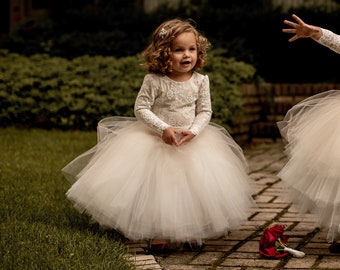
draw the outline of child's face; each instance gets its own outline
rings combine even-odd
[[[185,32],[180,34],[171,42],[171,47],[172,73],[173,76],[176,73],[190,73],[196,64],[197,60],[197,47],[196,38],[194,33],[189,32]]]

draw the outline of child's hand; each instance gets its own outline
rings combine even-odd
[[[177,146],[179,145],[179,141],[178,139],[181,133],[181,132],[177,130],[177,129],[173,127],[170,127],[164,130],[162,135],[162,139],[166,144],[173,145],[173,144]]]
[[[184,143],[187,142],[191,141],[195,136],[191,131],[187,130],[183,130],[180,132],[181,136],[179,138],[178,146],[179,146]]]
[[[292,16],[296,22],[285,20],[284,21],[285,24],[291,27],[292,28],[285,28],[281,30],[285,33],[295,34],[294,35],[294,36],[289,39],[289,42],[292,42],[300,38],[312,38],[316,40],[320,39],[322,35],[322,31],[321,31],[320,27],[315,26],[307,24],[300,18],[297,15],[293,14]]]
[[[191,131],[187,130],[179,130],[175,128],[171,127],[170,127],[165,130],[164,131],[162,135],[162,140],[166,143],[170,145],[174,145],[179,146],[186,142],[188,142],[194,138],[195,136]]]

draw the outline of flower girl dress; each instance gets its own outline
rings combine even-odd
[[[66,165],[62,170],[72,184],[66,195],[79,211],[87,213],[102,226],[115,229],[131,240],[151,239],[160,238],[176,242],[190,242],[195,241],[200,245],[205,239],[227,235],[230,230],[237,229],[248,217],[255,204],[252,198],[252,188],[250,179],[247,173],[247,163],[242,150],[224,128],[210,122],[211,110],[209,84],[208,77],[195,72],[189,80],[184,82],[173,81],[169,77],[152,74],[146,75],[135,104],[135,113],[137,118],[129,117],[107,117],[98,123],[98,143],[93,147]],[[180,146],[165,144],[161,138],[162,126],[166,124],[180,128],[191,129],[197,134],[193,140]]]
[[[278,175],[289,189],[289,194],[291,198],[297,205],[301,213],[311,212],[316,213],[317,225],[328,230],[327,239],[330,243],[339,238],[340,234],[340,90],[330,90],[310,97],[293,106],[287,113],[284,119],[277,123],[282,136],[287,143],[285,147],[285,151],[289,159]]]

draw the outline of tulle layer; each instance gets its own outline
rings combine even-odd
[[[328,229],[328,234],[327,239],[331,242],[339,238],[340,234],[340,91],[336,90],[331,90],[313,96],[299,103],[289,110],[284,119],[278,123],[282,136],[287,141],[286,150],[289,160],[279,173],[278,175],[289,188],[291,197],[298,206],[302,213],[309,211],[315,212],[316,214],[318,225]]]
[[[189,143],[178,147],[165,144],[161,139],[159,135],[132,118],[124,118],[112,117],[103,120],[98,127],[98,144],[68,164],[63,171],[73,185],[67,192],[67,196],[79,211],[88,213],[96,221],[103,226],[116,229],[128,238],[136,240],[141,239],[164,238],[179,242],[196,240],[200,243],[208,238],[225,235],[230,230],[237,228],[242,222],[246,221],[251,209],[255,205],[251,196],[252,188],[246,169],[247,164],[241,149],[222,127],[211,124],[198,136]]]

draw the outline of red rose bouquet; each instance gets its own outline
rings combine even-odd
[[[295,257],[300,257],[298,258],[304,257],[305,253],[300,251],[295,250],[288,247],[287,246],[288,237],[284,235],[285,225],[276,225],[270,228],[266,228],[263,234],[260,239],[259,248],[259,253],[263,256],[269,258],[274,258],[278,259],[286,257],[288,254],[292,254]]]

